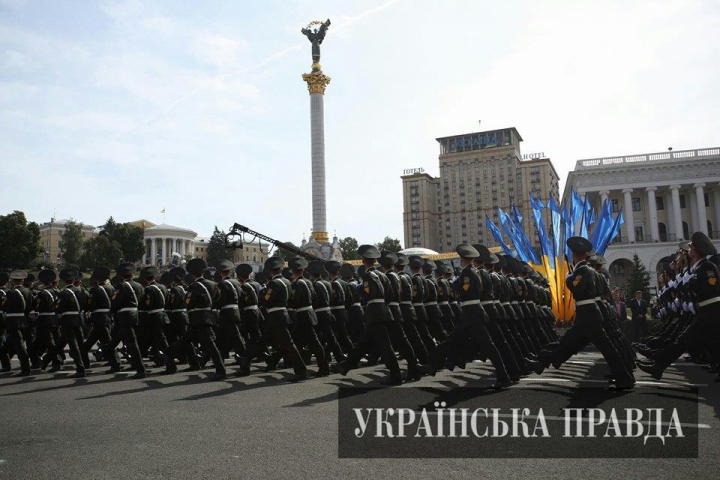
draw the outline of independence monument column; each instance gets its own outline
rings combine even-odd
[[[301,31],[309,40],[312,44],[312,57],[313,61],[311,73],[302,75],[303,80],[307,83],[311,104],[311,149],[312,171],[312,236],[318,244],[329,244],[326,222],[325,156],[324,131],[324,94],[326,86],[330,83],[331,79],[322,72],[320,62],[320,46],[330,25],[330,19],[325,22],[314,21]]]

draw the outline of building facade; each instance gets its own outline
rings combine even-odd
[[[62,264],[62,236],[65,232],[67,223],[72,220],[57,220],[53,218],[48,222],[39,224],[41,243],[44,250],[37,261],[42,261],[55,264]],[[93,238],[96,233],[96,228],[90,225],[86,225],[79,222],[75,222],[80,225],[82,234],[83,241]]]
[[[611,200],[615,215],[622,208],[625,224],[606,252],[612,285],[623,286],[635,252],[651,274],[651,285],[654,285],[658,273],[671,254],[677,251],[679,241],[690,238],[693,232],[701,231],[709,235],[716,245],[720,245],[720,154],[720,148],[707,148],[694,150],[673,151],[581,160],[577,161],[575,169],[569,174],[563,197],[568,199],[573,187],[598,210],[606,199]]]
[[[440,176],[436,178],[422,172],[416,172],[401,176],[403,184],[403,214],[404,244],[406,248],[415,247],[429,248],[441,252],[453,251],[457,244],[479,242],[489,246],[495,246],[494,238],[486,228],[486,214],[498,225],[498,207],[508,212],[512,203],[522,213],[524,229],[538,248],[539,244],[532,218],[529,194],[539,197],[545,202],[551,197],[559,199],[559,178],[551,161],[540,154],[523,158],[520,146],[522,139],[517,130],[512,128],[438,138],[440,149],[439,160]],[[545,223],[549,223],[549,214],[545,212]]]

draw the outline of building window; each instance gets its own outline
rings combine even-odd
[[[625,275],[625,271],[624,267],[621,263],[617,262],[619,263],[614,263],[612,266],[613,274],[618,275]]]
[[[705,206],[706,208],[710,206],[709,201],[709,197],[708,193],[704,193],[704,200]]]
[[[643,241],[643,227],[641,226],[637,226],[634,228],[635,232],[635,238],[637,242]]]
[[[612,205],[612,212],[614,213],[618,213],[619,211],[619,202],[617,199],[613,199],[612,201],[611,199]]]
[[[632,198],[632,208],[633,212],[637,212],[641,211],[641,205],[640,198],[634,197],[636,198]]]
[[[681,209],[685,209],[686,208],[686,204],[685,195],[680,195],[679,197],[680,203],[680,207]]]
[[[667,230],[666,224],[661,222],[659,223],[658,224],[659,240],[665,242],[663,241],[668,241]]]
[[[664,197],[656,197],[656,209],[659,210],[664,210]]]
[[[683,221],[682,223],[683,231],[683,237],[685,240],[690,239],[689,228],[689,226],[687,222]]]

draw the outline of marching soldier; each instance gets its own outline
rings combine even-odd
[[[248,342],[255,344],[259,342],[261,335],[259,327],[261,323],[261,313],[259,307],[259,300],[261,293],[261,287],[259,283],[249,280],[252,273],[252,266],[248,264],[241,264],[236,267],[236,275],[241,287],[241,294],[239,298],[239,304],[241,320],[241,332]]]
[[[60,370],[62,363],[56,354],[56,342],[59,338],[59,321],[55,311],[56,289],[58,278],[54,270],[43,270],[38,274],[39,280],[43,283],[44,287],[35,298],[35,309],[38,314],[38,318],[36,322],[36,336],[33,348],[34,355],[39,356],[46,355],[40,367],[44,370],[52,360],[53,366],[51,372]]]
[[[185,300],[186,307],[189,315],[190,327],[187,334],[171,346],[166,365],[166,373],[174,373],[178,370],[173,358],[180,352],[188,351],[188,344],[194,341],[200,343],[205,354],[212,358],[216,373],[213,380],[224,380],[227,376],[226,371],[222,357],[215,343],[215,334],[212,327],[218,325],[212,310],[217,287],[216,283],[203,277],[207,267],[204,259],[194,258],[189,261],[186,266],[187,271],[193,276],[193,282],[189,285]]]
[[[181,339],[187,334],[189,326],[189,319],[185,303],[186,291],[182,283],[187,273],[183,267],[175,267],[166,273],[169,284],[168,289],[168,300],[166,308],[170,320],[168,342],[171,345]],[[185,352],[177,352],[177,358],[182,362],[187,361],[188,365],[187,371],[196,371],[200,369],[196,353],[195,347],[191,341],[186,346]],[[168,348],[168,355],[170,355],[170,348]]]
[[[219,264],[217,268],[220,280],[218,284],[217,294],[215,306],[220,311],[220,332],[232,348],[237,356],[243,358],[246,356],[246,346],[243,337],[240,332],[241,317],[239,303],[243,295],[241,284],[235,279],[230,277],[231,273],[235,268],[234,263],[229,260],[222,260]],[[242,369],[245,363],[239,360]],[[244,373],[249,375],[249,369]]]
[[[404,321],[402,326],[407,337],[419,362],[424,364],[428,362],[428,351],[418,331],[418,320],[415,308],[413,306],[413,289],[410,275],[405,271],[405,267],[409,262],[408,257],[403,254],[397,254],[398,258],[394,265],[394,269],[400,283],[399,300],[401,314]]]
[[[86,352],[82,350],[84,344],[82,312],[86,302],[85,292],[73,283],[82,276],[78,270],[70,268],[60,271],[60,277],[66,284],[65,288],[60,291],[56,300],[55,309],[58,314],[63,341],[56,346],[57,350],[64,348],[65,343],[69,346],[71,356],[75,362],[76,372],[72,377],[76,378],[86,377],[86,370],[89,366],[89,360]],[[62,352],[56,351],[57,356]]]
[[[8,354],[11,347],[20,359],[21,370],[18,376],[31,376],[30,362],[27,350],[26,339],[22,333],[30,326],[28,316],[32,308],[32,298],[30,290],[23,285],[27,272],[20,270],[14,270],[9,277],[12,282],[12,286],[5,294],[3,309],[6,319],[5,329],[7,336],[7,342],[0,353],[4,371],[10,371],[10,358]]]
[[[349,285],[339,275],[342,264],[337,261],[330,261],[325,264],[325,268],[328,273],[332,290],[330,304],[331,312],[336,321],[333,324],[333,330],[343,352],[348,352],[352,350],[354,346],[350,339],[347,328],[348,320],[348,314],[346,304],[348,295],[351,295]]]
[[[332,291],[332,286],[329,281],[322,279],[322,274],[326,271],[323,262],[317,261],[310,262],[306,271],[310,274],[310,282],[312,283],[314,292],[313,303],[313,309],[317,318],[318,323],[317,328],[319,339],[325,350],[329,364],[330,352],[335,356],[336,362],[342,361],[345,356],[336,336],[333,326],[335,319],[331,311]]]
[[[424,303],[425,310],[427,314],[428,326],[430,332],[437,342],[441,342],[447,337],[447,332],[443,325],[443,315],[438,303],[438,287],[436,281],[433,276],[433,272],[437,268],[434,262],[425,260],[422,266],[422,270],[424,275],[425,289],[426,293]]]
[[[97,283],[90,288],[87,299],[87,306],[91,327],[90,333],[86,341],[83,346],[83,350],[88,354],[92,347],[100,340],[101,345],[110,343],[111,339],[110,331],[112,322],[110,314],[112,307],[112,298],[115,293],[115,288],[109,283],[110,269],[103,267],[98,267],[93,270],[90,280]]]
[[[164,331],[170,323],[169,319],[165,311],[168,293],[166,286],[156,281],[157,272],[157,268],[151,266],[142,268],[140,274],[140,280],[144,283],[143,288],[143,298],[139,310],[143,312],[144,325],[145,330],[153,349],[153,355],[158,366],[164,366],[167,361],[167,354],[169,347]]]
[[[417,324],[417,330],[429,354],[437,346],[433,338],[428,327],[429,322],[427,313],[424,302],[427,296],[427,288],[426,283],[422,275],[422,268],[424,261],[420,256],[410,256],[407,261],[411,271],[412,304],[415,310],[418,321]]]
[[[133,378],[137,379],[146,378],[146,372],[140,352],[137,339],[138,317],[138,308],[143,295],[143,287],[132,278],[136,270],[135,265],[129,262],[119,265],[116,269],[117,274],[121,277],[122,281],[112,297],[115,326],[110,343],[101,347],[107,356],[111,367],[106,373],[115,373],[120,371],[119,360],[115,349],[121,341],[125,347],[136,372]]]
[[[364,320],[364,310],[359,298],[359,292],[360,284],[355,278],[355,268],[350,264],[346,263],[341,266],[339,274],[349,287],[346,291],[345,304],[348,315],[348,330],[349,336],[354,345],[361,339],[365,329]]]

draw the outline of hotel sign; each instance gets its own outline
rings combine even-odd
[[[403,171],[403,175],[410,175],[420,173],[425,173],[424,168],[412,168],[408,169],[404,169]]]

